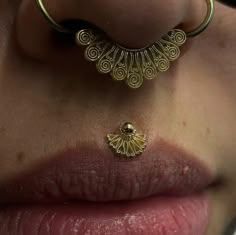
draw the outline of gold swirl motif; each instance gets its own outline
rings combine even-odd
[[[100,58],[97,64],[97,68],[99,72],[103,73],[107,73],[111,72],[112,68],[113,68],[116,56],[119,50],[120,49],[114,46]]]
[[[138,50],[126,49],[111,41],[104,33],[89,29],[81,30],[76,34],[76,41],[79,46],[86,46],[85,57],[88,61],[96,62],[97,70],[102,73],[109,73],[113,79],[118,81],[125,80],[127,85],[132,88],[139,88],[143,83],[145,79],[150,80],[158,76],[158,72],[164,72],[168,70],[170,66],[170,62],[176,60],[180,55],[180,51],[179,47],[183,45],[186,41],[186,34],[184,31],[177,29],[173,29],[156,42],[145,48]]]
[[[167,71],[169,69],[170,65],[170,63],[167,57],[160,51],[159,51],[155,45],[154,45],[150,48],[149,49],[152,55],[153,60],[156,66],[158,71],[163,72]]]
[[[160,58],[158,62],[158,65],[157,65],[160,72],[164,72],[168,70],[170,66],[170,64],[168,60],[161,58]]]
[[[135,129],[131,123],[125,123],[120,129],[120,134],[108,134],[107,137],[109,145],[115,152],[117,154],[123,158],[127,160],[129,160],[137,158],[143,152],[147,145],[146,136],[143,134],[136,133]]]
[[[98,71],[101,73],[105,73],[104,74],[108,73],[112,70],[113,66],[112,61],[108,59],[102,59],[101,61],[100,59],[96,66]]]
[[[150,80],[155,78],[157,74],[157,71],[155,65],[151,59],[149,55],[147,50],[143,51],[145,52],[140,52],[141,56],[141,62],[142,60],[141,66],[142,64],[142,70],[143,74],[146,79]]]
[[[128,86],[131,88],[134,88],[135,89],[140,87],[143,83],[143,77],[137,72],[133,72],[129,74],[126,81]]]
[[[85,58],[89,61],[97,61],[103,54],[109,46],[109,45],[107,42],[103,41],[98,41],[93,43],[87,47],[84,54]]]
[[[113,78],[113,79],[118,81],[123,80],[127,77],[128,71],[127,64],[128,52],[125,52],[120,50],[120,53],[119,58],[114,66],[114,67],[111,74]]]
[[[130,55],[130,66],[129,66],[127,79],[126,81],[128,86],[132,88],[139,88],[143,83],[143,76],[142,71],[140,67],[140,63],[138,59],[138,52],[131,52]]]
[[[91,46],[87,48],[85,52],[85,56],[86,60],[91,61],[96,61],[100,58],[101,54],[101,49],[100,49],[94,45],[95,46]]]
[[[178,29],[174,30],[171,30],[167,35],[166,33],[166,37],[163,37],[167,40],[172,42],[173,43],[177,46],[181,46],[185,43],[187,39],[186,34],[184,31],[180,30],[176,30]]]
[[[85,46],[90,44],[96,40],[97,38],[97,36],[92,32],[94,31],[87,29],[83,29],[85,30],[80,30],[76,35],[76,42],[81,46]]]
[[[163,51],[167,58],[171,61],[173,61],[177,59],[180,55],[180,51],[179,47],[178,47],[173,43],[170,42],[163,39],[160,39],[158,43],[157,41],[157,44]]]

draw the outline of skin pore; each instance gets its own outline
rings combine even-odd
[[[195,154],[213,173],[219,185],[210,189],[213,203],[210,224],[206,235],[221,235],[226,226],[236,215],[236,148],[235,144],[236,134],[236,72],[235,55],[236,49],[235,10],[216,2],[216,10],[214,19],[209,28],[201,35],[188,41],[182,49],[182,56],[177,62],[173,63],[170,70],[154,80],[145,82],[143,87],[138,90],[131,90],[122,83],[116,83],[108,76],[98,74],[94,65],[83,60],[83,51],[74,44],[72,40],[54,34],[31,0],[0,0],[0,170],[0,186],[41,164],[50,160],[45,156],[67,146],[74,146],[80,143],[92,143],[100,148],[108,148],[103,138],[108,132],[127,120],[133,121],[150,137],[150,142],[158,136],[182,146]],[[97,25],[116,41],[128,47],[142,47],[152,42],[177,25],[185,30],[190,30],[199,24],[204,17],[206,6],[204,1],[191,0],[135,1],[104,1],[44,0],[49,11],[58,21],[80,18]]]

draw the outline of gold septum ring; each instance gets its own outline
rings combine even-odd
[[[98,71],[103,74],[110,74],[115,81],[125,81],[130,88],[139,88],[143,84],[144,80],[151,80],[157,77],[161,73],[167,71],[170,67],[170,62],[175,61],[180,55],[180,47],[186,42],[187,38],[191,38],[196,36],[203,32],[209,26],[214,14],[214,0],[205,0],[207,4],[207,13],[205,18],[201,25],[191,31],[187,32],[180,29],[174,29],[152,44],[144,48],[136,49],[132,49],[126,48],[118,44],[108,37],[102,30],[89,28],[79,30],[75,35],[77,45],[84,47],[85,49],[84,55],[86,60],[95,63]],[[37,6],[43,14],[45,18],[55,30],[64,33],[73,33],[75,32],[61,25],[54,20],[47,11],[43,3],[43,0],[36,0]]]

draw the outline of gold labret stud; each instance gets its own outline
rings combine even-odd
[[[126,159],[133,159],[137,157],[139,155],[144,152],[144,148],[145,150],[147,143],[145,134],[141,134],[137,133],[135,128],[132,123],[128,122],[125,122],[120,128],[120,133],[118,134],[108,134],[107,137],[109,145],[115,152],[121,156]]]

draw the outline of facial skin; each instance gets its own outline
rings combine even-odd
[[[129,120],[134,121],[152,140],[157,136],[178,144],[191,151],[214,173],[218,185],[210,190],[213,202],[213,209],[207,235],[221,235],[226,226],[236,215],[236,148],[235,144],[236,134],[236,70],[235,55],[236,49],[235,10],[217,3],[214,19],[209,28],[201,35],[188,41],[182,49],[182,57],[172,65],[170,71],[163,74],[157,79],[144,83],[143,87],[137,90],[131,90],[122,83],[114,83],[110,77],[98,74],[94,65],[83,60],[83,52],[71,42],[52,37],[52,30],[38,11],[32,0],[12,1],[0,0],[0,170],[0,185],[49,160],[45,156],[67,146],[73,146],[79,143],[90,143],[105,148],[104,136],[123,122]],[[128,47],[141,47],[153,42],[179,24],[183,30],[190,30],[199,24],[204,17],[206,6],[204,1],[186,0],[176,1],[172,0],[158,1],[107,1],[44,0],[50,13],[59,21],[70,18],[75,19],[79,18],[97,25],[116,41]]]

